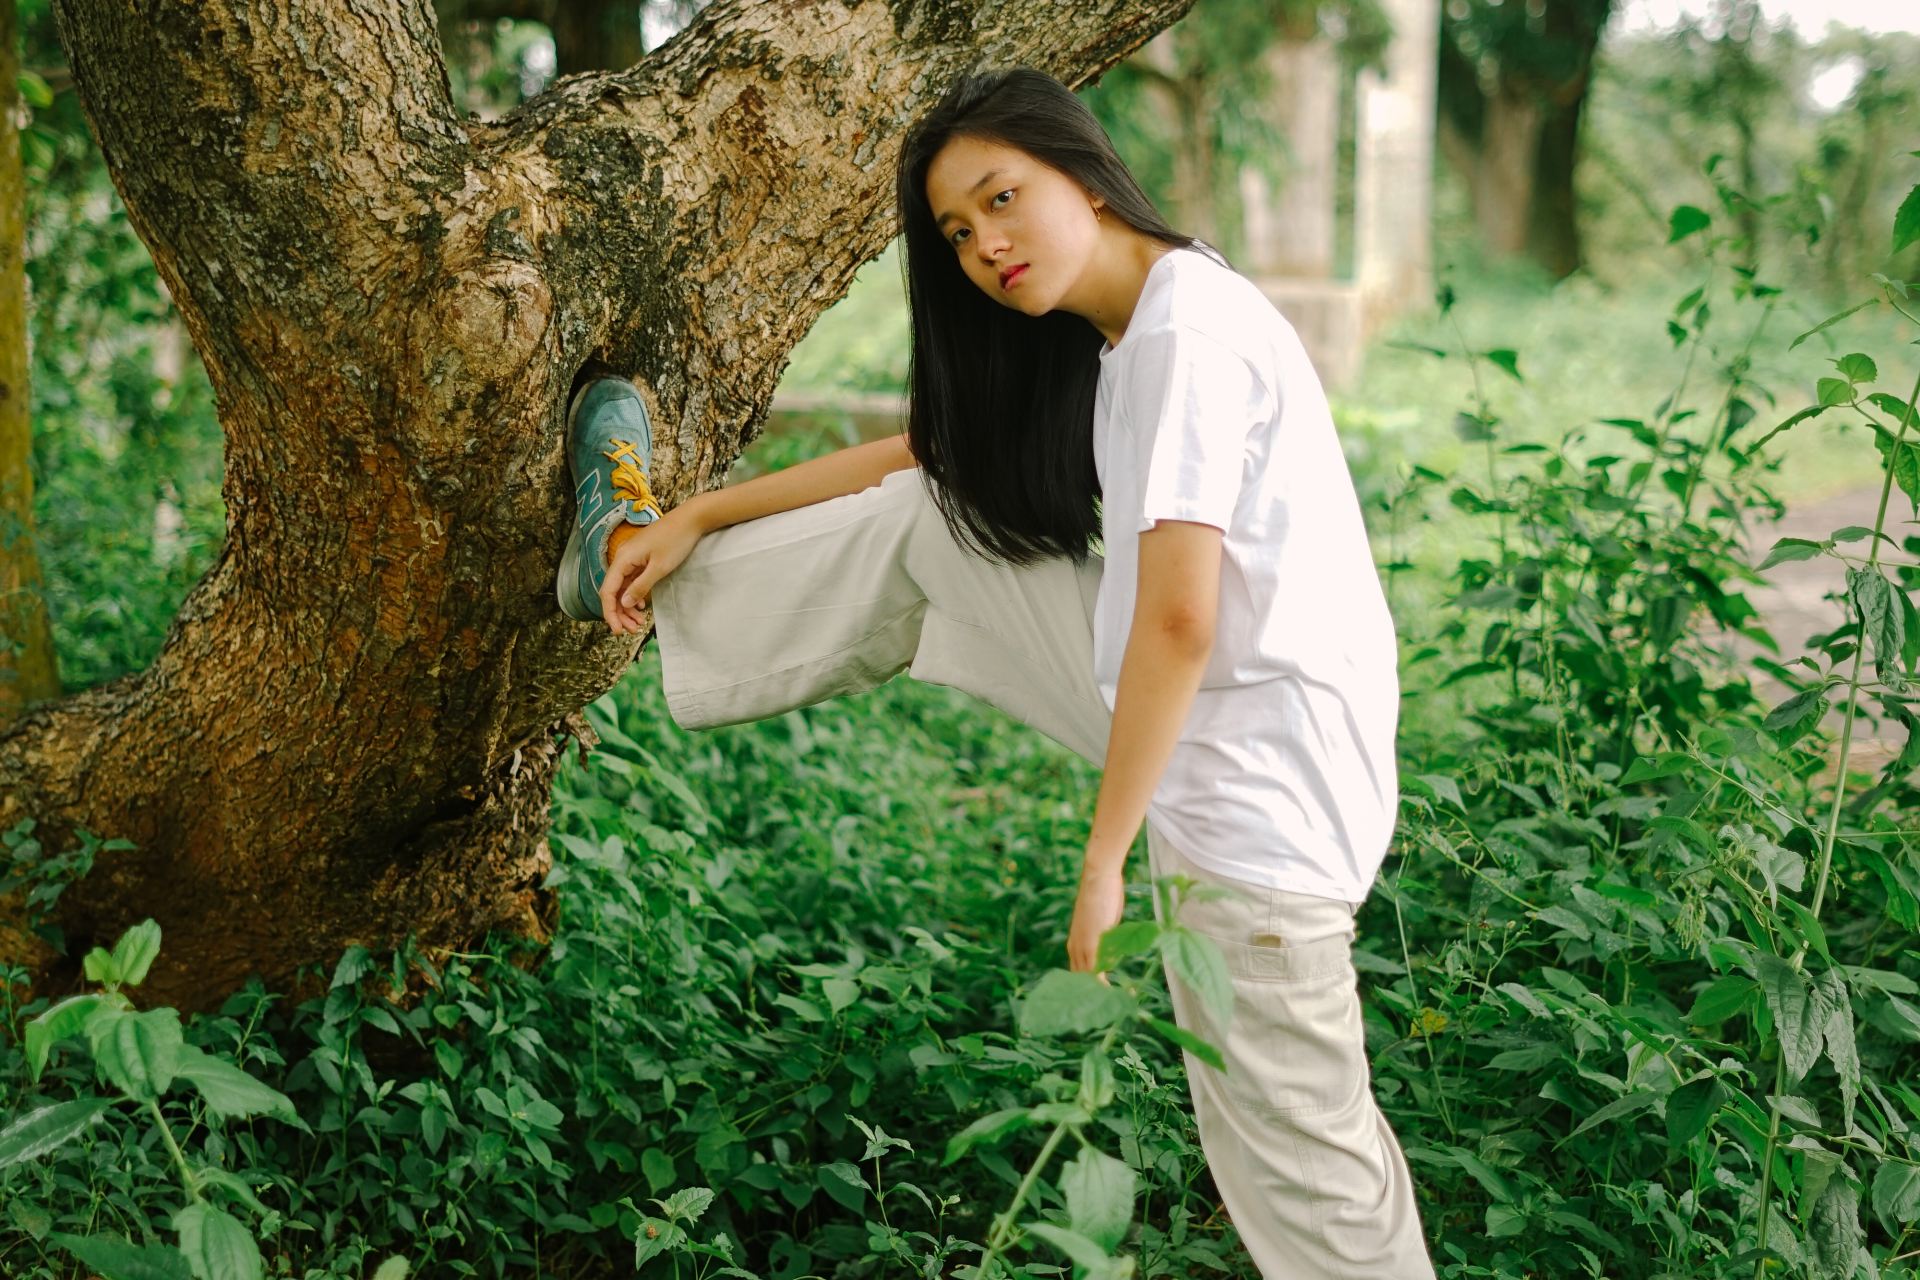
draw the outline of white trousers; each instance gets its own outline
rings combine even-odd
[[[915,469],[906,469],[863,491],[720,529],[703,537],[679,568],[655,585],[651,598],[669,712],[684,729],[752,721],[881,684],[898,673],[972,694],[1102,766],[1112,717],[1092,676],[1092,617],[1103,563],[1096,555],[1077,567],[1061,556],[1026,567],[999,566],[955,542]],[[1183,903],[1179,920],[1218,942],[1227,958],[1236,997],[1230,1024],[1216,1027],[1202,1001],[1169,970],[1166,976],[1177,1022],[1223,1049],[1225,1073],[1185,1055],[1200,1142],[1225,1207],[1265,1280],[1428,1280],[1433,1277],[1404,1156],[1372,1094],[1352,952],[1354,904],[1242,882],[1199,867],[1147,822],[1151,875],[1181,874],[1235,891],[1227,898]]]

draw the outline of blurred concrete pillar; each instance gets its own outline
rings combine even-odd
[[[1276,187],[1260,169],[1246,165],[1239,174],[1244,222],[1246,263],[1251,272],[1314,279],[1330,278],[1335,267],[1337,244],[1335,205],[1341,73],[1335,49],[1325,41],[1277,40],[1264,55],[1275,86],[1270,107],[1288,142],[1285,173]]]
[[[1367,333],[1372,333],[1401,308],[1424,301],[1432,289],[1431,216],[1439,12],[1439,0],[1381,0],[1395,32],[1385,55],[1386,74],[1364,71],[1357,82],[1355,275],[1363,296]]]

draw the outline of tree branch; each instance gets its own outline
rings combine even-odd
[[[351,330],[381,302],[365,285],[388,274],[395,258],[414,258],[436,235],[436,204],[460,188],[466,140],[450,97],[429,0],[308,4],[276,0],[54,0],[58,27],[94,132],[131,218],[206,355],[210,313],[271,315],[275,329],[293,323],[320,334]],[[241,354],[216,347],[212,359]],[[135,67],[142,83],[126,82]]]
[[[984,66],[1033,65],[1076,87],[1114,65],[1188,10],[1192,0],[1109,0],[1070,6],[1006,0],[941,5],[910,0],[820,3],[805,8],[724,0],[630,70],[567,77],[502,121],[473,127],[477,146],[542,194],[526,238],[550,279],[579,312],[601,316],[591,344],[674,400],[659,380],[685,378],[690,416],[679,437],[705,447],[695,467],[699,484],[720,478],[764,412],[787,354],[826,306],[843,296],[857,271],[896,235],[893,171],[903,132],[964,72]],[[982,47],[974,31],[994,33]]]

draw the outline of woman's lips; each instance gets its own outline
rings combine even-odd
[[[1026,272],[1029,264],[1022,264],[1011,269],[1003,280],[1002,284],[1003,290],[1011,288]]]

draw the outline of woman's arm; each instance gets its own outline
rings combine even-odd
[[[703,533],[765,515],[800,507],[862,490],[879,483],[886,474],[916,465],[904,433],[844,449],[733,485],[700,494],[679,506]]]
[[[1109,741],[1068,944],[1071,969],[1093,971],[1100,936],[1121,919],[1124,896],[1124,862],[1190,710],[1212,650],[1218,609],[1222,531],[1198,522],[1163,520],[1139,536],[1136,602],[1119,674]]]

